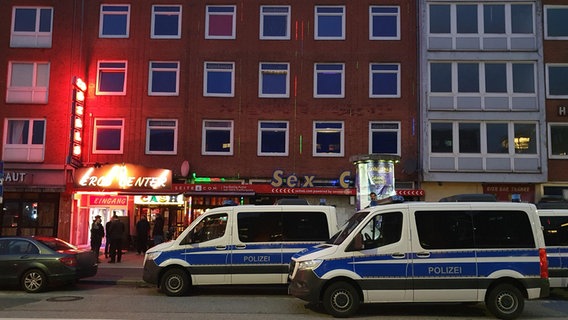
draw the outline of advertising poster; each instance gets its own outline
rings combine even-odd
[[[391,196],[396,195],[394,169],[395,161],[383,160],[368,160],[368,161],[357,162],[357,182],[358,198],[357,209],[361,209],[369,206],[371,202],[370,195],[373,191],[377,196],[377,201]]]

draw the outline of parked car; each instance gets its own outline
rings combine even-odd
[[[41,292],[51,285],[74,282],[82,278],[94,276],[98,270],[97,258],[94,252],[78,248],[58,238],[41,236],[33,237],[0,237],[0,282],[4,285],[18,285],[24,290],[31,293]]]

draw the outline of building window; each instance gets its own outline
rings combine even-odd
[[[151,38],[156,39],[181,39],[181,23],[182,7],[179,5],[152,5],[152,12]]]
[[[401,142],[400,138],[401,134],[400,129],[400,122],[379,122],[371,121],[369,124],[369,154],[382,154],[401,155],[400,148]]]
[[[205,39],[236,39],[236,6],[232,5],[228,6],[206,6]]]
[[[290,80],[289,69],[289,63],[259,63],[259,97],[268,98],[289,98],[289,84]]]
[[[547,96],[548,98],[563,99],[568,99],[568,81],[565,80],[568,79],[568,64],[546,64],[546,80]]]
[[[400,97],[400,64],[385,64],[371,63],[370,66],[369,93],[369,97],[374,98],[396,98]]]
[[[568,19],[568,6],[558,6],[544,5],[544,20],[545,18],[544,27],[545,39],[556,40],[564,40],[568,39],[568,25],[566,22]]]
[[[459,153],[481,153],[481,134],[480,123],[460,122],[458,126]]]
[[[13,7],[12,16],[12,21],[10,47],[20,48],[24,47],[31,48],[51,48],[52,44],[53,7]]]
[[[273,6],[265,5],[260,7],[260,39],[265,40],[290,40],[290,24],[291,10],[290,6]]]
[[[313,157],[340,157],[344,156],[344,125],[343,121],[334,122],[324,121],[318,121],[313,123]]]
[[[50,67],[49,63],[41,62],[10,62],[8,70],[8,81],[6,97],[6,103],[18,103],[41,104],[46,104],[48,101]]]
[[[44,161],[46,120],[42,119],[5,119],[4,128],[4,139],[3,160],[8,162],[12,161],[17,162],[40,162]]]
[[[289,125],[287,121],[259,121],[258,130],[258,149],[257,156],[288,156],[289,138]]]
[[[149,71],[149,84],[148,93],[152,96],[177,96],[179,91],[179,62],[150,61]]]
[[[345,79],[344,64],[338,64],[316,63],[314,67],[314,98],[344,98],[344,85]]]
[[[370,16],[369,21],[369,28],[370,40],[400,40],[400,7],[380,6],[370,6],[369,11]]]
[[[146,146],[146,154],[154,154],[173,155],[177,154],[177,139],[178,133],[177,120],[159,119],[147,119]]]
[[[315,6],[315,40],[345,40],[345,6]]]
[[[93,154],[123,154],[124,129],[124,119],[95,119],[93,145]]]
[[[99,38],[129,38],[130,5],[123,4],[117,5],[102,4],[101,6],[99,28]]]
[[[556,159],[560,158],[564,159],[568,158],[568,124],[564,123],[549,123],[548,137],[549,145],[548,147],[549,151],[549,158]]]
[[[205,68],[204,75],[204,96],[219,97],[234,97],[234,82],[235,76],[234,72],[235,64],[232,62],[205,62],[204,67]]]
[[[234,134],[233,129],[234,124],[232,120],[203,120],[203,130],[202,135],[203,139],[202,144],[202,155],[233,155],[233,138]]]
[[[126,89],[127,61],[98,61],[98,70],[97,72],[98,76],[96,94],[99,95],[126,95]]]

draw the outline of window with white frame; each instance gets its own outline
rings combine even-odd
[[[314,98],[344,98],[345,73],[345,64],[341,63],[316,63],[314,66]]]
[[[97,82],[96,95],[126,95],[127,62],[125,61],[98,61]]]
[[[291,7],[289,6],[261,5],[260,8],[260,39],[265,40],[290,40],[290,35]]]
[[[181,25],[182,7],[179,5],[152,5],[151,39],[181,39]]]
[[[396,6],[369,6],[369,40],[400,40],[400,7]]]
[[[204,62],[204,89],[203,96],[220,97],[234,97],[235,62]]]
[[[173,155],[177,154],[178,121],[174,119],[147,119],[146,144],[146,154],[152,154]]]
[[[568,63],[566,64],[546,64],[546,92],[548,98],[561,99],[568,99]]]
[[[258,128],[258,135],[257,156],[288,156],[289,140],[289,123],[286,121],[259,121]]]
[[[12,162],[39,162],[44,161],[45,145],[46,119],[5,119],[4,128],[3,161]]]
[[[400,64],[370,63],[369,88],[369,97],[374,98],[396,98],[400,97]]]
[[[382,154],[401,155],[401,135],[400,122],[393,122],[371,121],[369,124],[369,154]]]
[[[313,126],[313,157],[340,157],[344,156],[344,121],[314,121]]]
[[[130,4],[101,4],[100,11],[99,34],[99,38],[129,38]]]
[[[290,77],[289,72],[289,63],[261,62],[259,65],[259,97],[266,98],[288,98],[289,96]]]
[[[549,146],[548,145],[549,154],[550,159],[564,159],[568,158],[568,123],[548,123],[548,140]]]
[[[236,39],[236,6],[232,5],[208,5],[206,8],[205,37],[207,39]]]
[[[148,94],[152,96],[177,96],[179,93],[179,62],[175,61],[150,61],[149,68],[149,81]]]
[[[314,35],[316,40],[345,40],[345,6],[315,6],[315,26]]]
[[[234,122],[231,120],[203,120],[202,145],[202,155],[233,155]]]
[[[12,16],[11,36],[10,41],[10,47],[17,48],[27,47],[28,48],[51,48],[52,44],[53,7],[21,7],[13,7]]]
[[[94,121],[93,154],[123,154],[124,132],[124,120],[116,118],[115,119],[107,118],[96,118]]]
[[[50,70],[50,64],[46,62],[21,62],[11,61],[8,65],[8,80],[6,96],[6,103],[18,103],[41,104],[46,104],[48,101],[49,86]]]
[[[554,5],[544,5],[544,31],[545,39],[554,40],[568,40],[568,26],[566,22],[568,19],[568,6]]]

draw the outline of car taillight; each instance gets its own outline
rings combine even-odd
[[[542,248],[539,249],[540,267],[540,277],[546,279],[548,279],[548,263],[547,258],[546,249]]]
[[[59,259],[60,262],[65,265],[70,267],[74,267],[77,266],[77,259],[74,257],[63,257]]]

